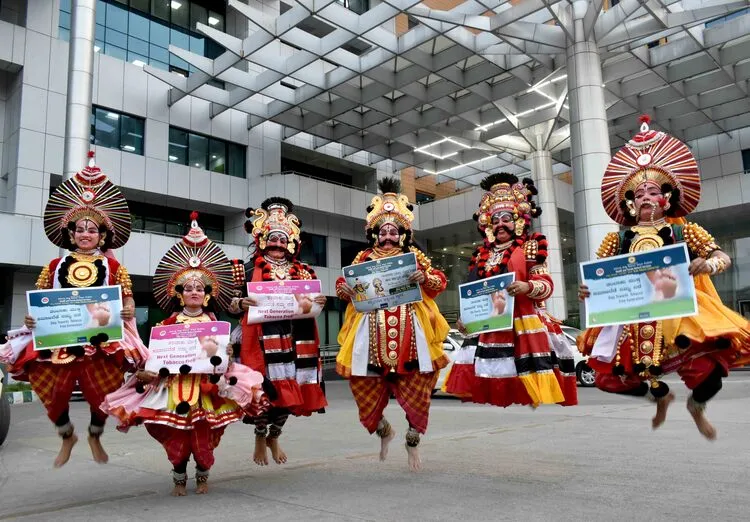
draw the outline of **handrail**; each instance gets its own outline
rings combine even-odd
[[[376,192],[371,191],[366,188],[357,187],[352,185],[347,185],[347,184],[318,177],[304,173],[293,170],[284,171],[272,173],[261,174],[261,177],[280,175],[295,175],[315,180],[356,190],[370,194],[375,194]]]

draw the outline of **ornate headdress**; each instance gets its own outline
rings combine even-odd
[[[537,190],[532,180],[527,178],[520,182],[516,176],[508,173],[496,173],[485,178],[480,184],[481,188],[487,191],[481,198],[478,210],[473,214],[478,223],[478,227],[490,243],[496,241],[491,223],[493,215],[506,212],[512,215],[514,223],[514,231],[516,236],[521,236],[526,228],[531,224],[531,219],[539,216],[541,211],[532,200],[533,196],[537,194]]]
[[[399,193],[400,189],[400,183],[397,179],[390,177],[386,177],[379,181],[378,185],[383,194],[374,196],[367,208],[366,227],[369,230],[374,230],[379,228],[386,223],[391,223],[400,229],[411,230],[411,224],[414,219],[413,208],[406,195]]]
[[[248,220],[245,225],[246,231],[252,235],[258,250],[265,250],[268,237],[272,232],[280,232],[286,235],[288,240],[287,249],[291,255],[297,254],[300,241],[300,220],[293,214],[294,206],[288,199],[277,197],[272,197],[263,201],[260,208],[254,210],[249,207],[246,211],[246,216]]]
[[[111,248],[115,249],[124,245],[128,240],[131,229],[131,219],[127,201],[120,191],[94,163],[93,152],[89,152],[89,165],[69,179],[62,182],[50,196],[44,212],[44,226],[45,232],[50,241],[59,247],[67,247],[66,236],[69,223],[74,223],[82,219],[88,219],[100,226],[104,225],[111,236]]]
[[[685,216],[695,209],[700,199],[700,179],[697,162],[688,147],[681,141],[663,132],[649,129],[650,117],[642,115],[640,132],[615,154],[607,167],[602,180],[601,196],[605,210],[612,219],[622,225],[628,222],[627,209],[632,206],[632,194],[639,185],[645,182],[649,182],[670,193],[671,198],[678,203],[670,208],[669,216],[675,217]]]
[[[177,287],[184,286],[190,281],[200,281],[207,289],[207,293],[214,297],[222,309],[227,308],[233,295],[235,282],[233,265],[222,250],[206,236],[197,223],[198,212],[191,212],[191,230],[176,244],[168,250],[157,266],[153,280],[154,295],[159,306],[168,313],[174,311],[174,297],[178,294]]]

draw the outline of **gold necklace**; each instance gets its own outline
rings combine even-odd
[[[70,255],[74,260],[68,268],[66,280],[71,286],[79,288],[88,287],[92,285],[97,280],[98,274],[98,270],[94,262],[102,257],[94,254],[74,252]]]
[[[278,261],[264,256],[264,259],[272,266],[271,271],[273,278],[280,280],[284,280],[289,278],[289,273],[291,264],[288,260]]]
[[[633,226],[631,229],[637,236],[632,243],[629,252],[639,252],[651,250],[664,246],[664,239],[659,235],[659,231],[668,225],[665,219],[660,219],[652,222],[647,222]]]

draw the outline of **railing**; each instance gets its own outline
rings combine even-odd
[[[295,175],[315,180],[360,191],[371,195],[377,192],[377,187],[370,191],[367,187],[363,188],[343,183],[322,178],[292,170],[288,170],[286,171],[271,173],[261,174],[261,177],[281,175]]]

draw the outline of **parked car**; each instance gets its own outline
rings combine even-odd
[[[595,371],[589,367],[587,363],[588,357],[582,355],[577,348],[576,341],[577,337],[582,333],[579,329],[562,325],[562,331],[569,343],[574,356],[574,361],[577,381],[580,386],[587,387],[594,387]],[[434,389],[433,394],[440,391],[453,364],[457,351],[462,345],[465,338],[458,330],[451,330],[443,343],[443,348],[450,362],[440,373]]]
[[[9,430],[11,410],[10,405],[3,393],[6,376],[1,366],[0,368],[0,445],[2,445],[6,437]]]
[[[577,380],[580,385],[586,387],[591,387],[595,386],[595,371],[589,367],[587,363],[588,357],[581,354],[577,347],[576,341],[578,337],[582,332],[578,329],[570,326],[562,325],[561,328],[564,334],[570,343],[574,356],[574,360]]]

